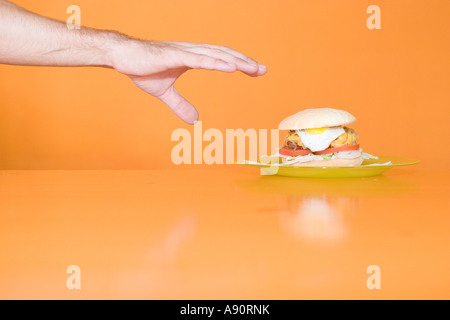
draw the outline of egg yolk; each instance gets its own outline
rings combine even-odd
[[[322,134],[329,128],[327,127],[323,127],[321,128],[317,128],[305,129],[305,131],[309,134]]]

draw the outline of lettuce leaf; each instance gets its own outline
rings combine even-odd
[[[365,152],[361,152],[361,157],[364,159],[378,159],[378,157],[376,156],[374,156]]]

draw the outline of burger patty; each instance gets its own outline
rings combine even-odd
[[[286,149],[293,150],[297,150],[306,149],[300,146],[295,142],[291,141],[287,141],[286,144]]]
[[[351,145],[355,144],[358,137],[357,133],[352,129],[347,127],[343,127],[345,132],[336,139],[332,141],[329,147],[333,147],[333,148]],[[295,130],[290,130],[286,136],[282,147],[289,150],[303,150],[308,148],[304,145]]]
[[[295,130],[291,130],[290,129],[285,139],[282,147],[289,150],[302,150],[307,149],[301,141],[300,137],[297,134]]]

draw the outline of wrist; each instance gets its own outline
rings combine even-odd
[[[108,36],[108,40],[104,47],[105,55],[105,60],[108,66],[122,73],[126,73],[125,69],[128,61],[134,50],[140,45],[140,41],[129,37],[119,33],[111,32]]]
[[[95,30],[93,37],[94,38],[91,49],[95,50],[96,52],[95,56],[97,57],[96,61],[92,61],[91,65],[104,66],[104,67],[115,68],[115,62],[117,59],[117,54],[122,46],[124,46],[126,42],[130,40],[130,38],[124,35],[114,31],[99,31]]]
[[[152,58],[152,54],[153,42],[133,38],[120,34],[114,34],[111,38],[111,40],[108,45],[107,56],[106,60],[108,61],[110,67],[121,73],[131,76],[132,75],[143,75],[147,74],[146,68],[149,62]]]

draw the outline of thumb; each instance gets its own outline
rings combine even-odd
[[[180,118],[184,121],[189,124],[193,124],[197,121],[199,117],[198,112],[193,105],[180,95],[174,86],[172,85],[164,94],[158,97],[162,101]]]

